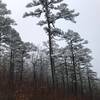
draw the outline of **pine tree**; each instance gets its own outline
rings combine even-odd
[[[69,10],[67,6],[67,4],[61,2],[64,0],[36,0],[38,1],[33,0],[33,2],[29,3],[26,7],[30,8],[31,7],[39,7],[35,9],[36,10],[32,12],[32,10],[30,13],[26,13],[25,12],[24,17],[31,16],[39,17],[44,13],[45,20],[38,21],[40,22],[37,24],[41,26],[46,25],[48,26],[44,27],[44,28],[48,34],[49,42],[49,49],[50,61],[52,76],[52,81],[54,87],[55,84],[55,71],[54,58],[52,57],[53,53],[52,40],[54,36],[59,34],[59,30],[58,32],[57,29],[56,29],[54,24],[55,24],[56,20],[60,19],[71,20],[69,21],[75,22],[74,17],[78,16],[79,15],[78,13],[76,14],[75,15],[74,10]],[[53,13],[53,9],[55,13],[56,10],[58,12],[56,13],[57,14]],[[55,32],[55,28],[56,30]]]
[[[61,37],[64,38],[67,43],[67,46],[65,48],[66,51],[70,53],[67,54],[67,59],[69,56],[69,58],[71,62],[70,64],[72,65],[70,65],[71,69],[71,74],[72,82],[75,82],[73,83],[74,85],[74,91],[75,95],[77,95],[79,86],[79,84],[81,88],[81,92],[82,96],[84,92],[83,85],[83,80],[84,78],[82,77],[86,77],[84,75],[85,72],[84,69],[86,65],[91,63],[91,61],[92,57],[90,56],[91,50],[83,46],[88,43],[86,40],[82,39],[78,33],[76,32],[72,32],[74,31],[70,30]],[[88,80],[89,85],[90,83]],[[86,73],[85,75],[87,76]],[[88,86],[91,87],[90,85]]]
[[[13,22],[15,21],[11,19],[8,15],[11,13],[10,10],[9,11],[6,7],[6,4],[2,3],[2,1],[0,0],[0,66],[1,68],[2,57],[4,56],[6,48],[7,48],[7,46],[5,42],[8,34],[10,33],[10,29],[12,28],[10,28],[12,24],[16,24]]]

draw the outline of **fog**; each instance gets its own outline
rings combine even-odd
[[[93,66],[94,66],[94,70],[97,72],[99,77],[100,77],[100,70],[99,65],[100,53],[99,51],[100,47],[99,45],[100,41],[99,36],[100,38],[100,27],[99,29],[100,23],[100,10],[99,12],[100,6],[100,1],[98,0],[65,0],[65,1],[69,6],[70,9],[75,9],[75,11],[80,13],[80,14],[76,19],[77,23],[75,24],[66,21],[66,22],[62,20],[57,22],[57,26],[64,30],[65,31],[67,31],[67,29],[71,29],[79,33],[83,38],[88,40],[89,42],[88,46],[92,51],[92,55],[94,59],[92,62]],[[2,0],[7,4],[7,8],[12,11],[12,13],[11,17],[15,20],[18,25],[16,26],[14,26],[20,34],[22,38],[24,41],[28,41],[32,42],[37,45],[42,44],[42,41],[45,41],[47,38],[45,33],[42,28],[42,27],[36,25],[36,24],[38,21],[38,19],[36,18],[31,18],[33,17],[23,19],[22,17],[25,11],[27,11],[27,9],[25,7],[26,4],[32,0]]]

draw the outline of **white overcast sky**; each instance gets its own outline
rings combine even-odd
[[[100,77],[100,69],[99,65],[100,61],[100,44],[99,46],[100,40],[100,0],[65,0],[65,1],[69,6],[71,9],[75,9],[75,11],[80,13],[80,14],[76,19],[77,23],[75,24],[74,24],[70,22],[61,21],[57,22],[57,26],[64,30],[65,31],[67,31],[67,29],[71,29],[75,31],[80,33],[80,34],[83,38],[88,40],[89,42],[89,43],[88,47],[92,50],[92,54],[94,59],[92,62],[95,71],[98,72],[98,76]],[[11,17],[16,21],[18,25],[15,27],[20,34],[23,40],[26,41],[32,42],[36,44],[41,44],[42,41],[45,41],[46,37],[46,35],[42,29],[42,28],[36,25],[36,21],[37,22],[39,21],[35,18],[27,18],[23,19],[22,17],[24,12],[28,10],[25,8],[26,4],[33,0],[2,0],[3,2],[7,4],[7,8],[12,11],[12,13]]]

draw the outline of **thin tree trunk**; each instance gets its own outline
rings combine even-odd
[[[45,1],[46,7],[45,6],[46,11],[46,15],[48,27],[48,31],[49,41],[49,47],[50,61],[51,68],[52,78],[52,82],[54,88],[55,86],[55,71],[54,60],[52,56],[53,56],[53,52],[52,43],[52,36],[50,23],[49,18],[49,13],[47,1]]]
[[[23,69],[24,71],[23,66],[23,62],[24,64],[23,58],[23,54],[21,60],[22,58],[21,62],[21,66],[20,75],[20,81],[24,80],[23,79]]]
[[[13,81],[14,79],[14,59],[13,55],[14,57],[13,52],[11,49],[10,58],[10,66],[9,73],[9,77],[10,81]]]
[[[73,50],[73,45],[71,40],[71,48],[72,58],[72,62],[74,70],[74,93],[76,97],[77,100],[77,91],[78,93],[77,88],[77,80],[76,69],[75,58]]]
[[[87,74],[88,82],[89,90],[90,100],[93,100],[93,96],[91,83],[89,75],[89,71],[88,73],[89,70],[87,66]]]
[[[32,66],[33,64],[33,77],[32,82],[33,88],[36,88],[37,87],[36,76],[36,65],[33,61]]]
[[[69,77],[68,68],[66,60],[66,57],[65,59],[65,68],[66,74],[67,86],[67,94],[69,91]]]
[[[83,86],[82,74],[81,71],[80,66],[78,67],[79,69],[79,74],[81,87],[81,95],[83,96],[84,95]]]
[[[41,56],[41,59],[40,68],[41,66],[40,71],[40,86],[43,87],[44,76],[43,75],[43,61]]]
[[[1,50],[1,31],[0,34],[0,68],[1,66],[1,55],[2,57]]]
[[[10,93],[8,94],[10,94],[8,98],[10,99],[8,100],[15,100],[14,97],[15,99],[14,94],[14,58],[13,51],[11,49],[10,58],[10,62],[9,75],[9,87]]]

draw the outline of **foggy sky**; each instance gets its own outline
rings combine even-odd
[[[92,51],[92,55],[94,59],[92,62],[93,66],[94,66],[94,70],[98,73],[99,78],[100,76],[100,69],[99,65],[100,53],[99,51],[100,47],[99,45],[100,41],[100,9],[100,0],[65,0],[65,1],[69,6],[70,9],[75,9],[75,11],[80,13],[80,14],[76,19],[77,23],[75,24],[62,20],[57,22],[57,26],[64,30],[65,31],[67,31],[67,29],[71,29],[76,32],[80,33],[81,37],[88,40],[89,42],[88,46]],[[1,0],[7,4],[7,8],[11,10],[12,12],[12,13],[11,17],[16,21],[18,25],[14,27],[16,28],[16,29],[20,34],[23,40],[26,41],[33,42],[35,44],[41,44],[41,42],[46,40],[46,35],[41,27],[40,27],[35,24],[39,21],[38,20],[37,18],[31,18],[33,17],[23,19],[22,17],[25,11],[27,11],[27,8],[25,8],[26,4],[30,2],[32,0]]]

